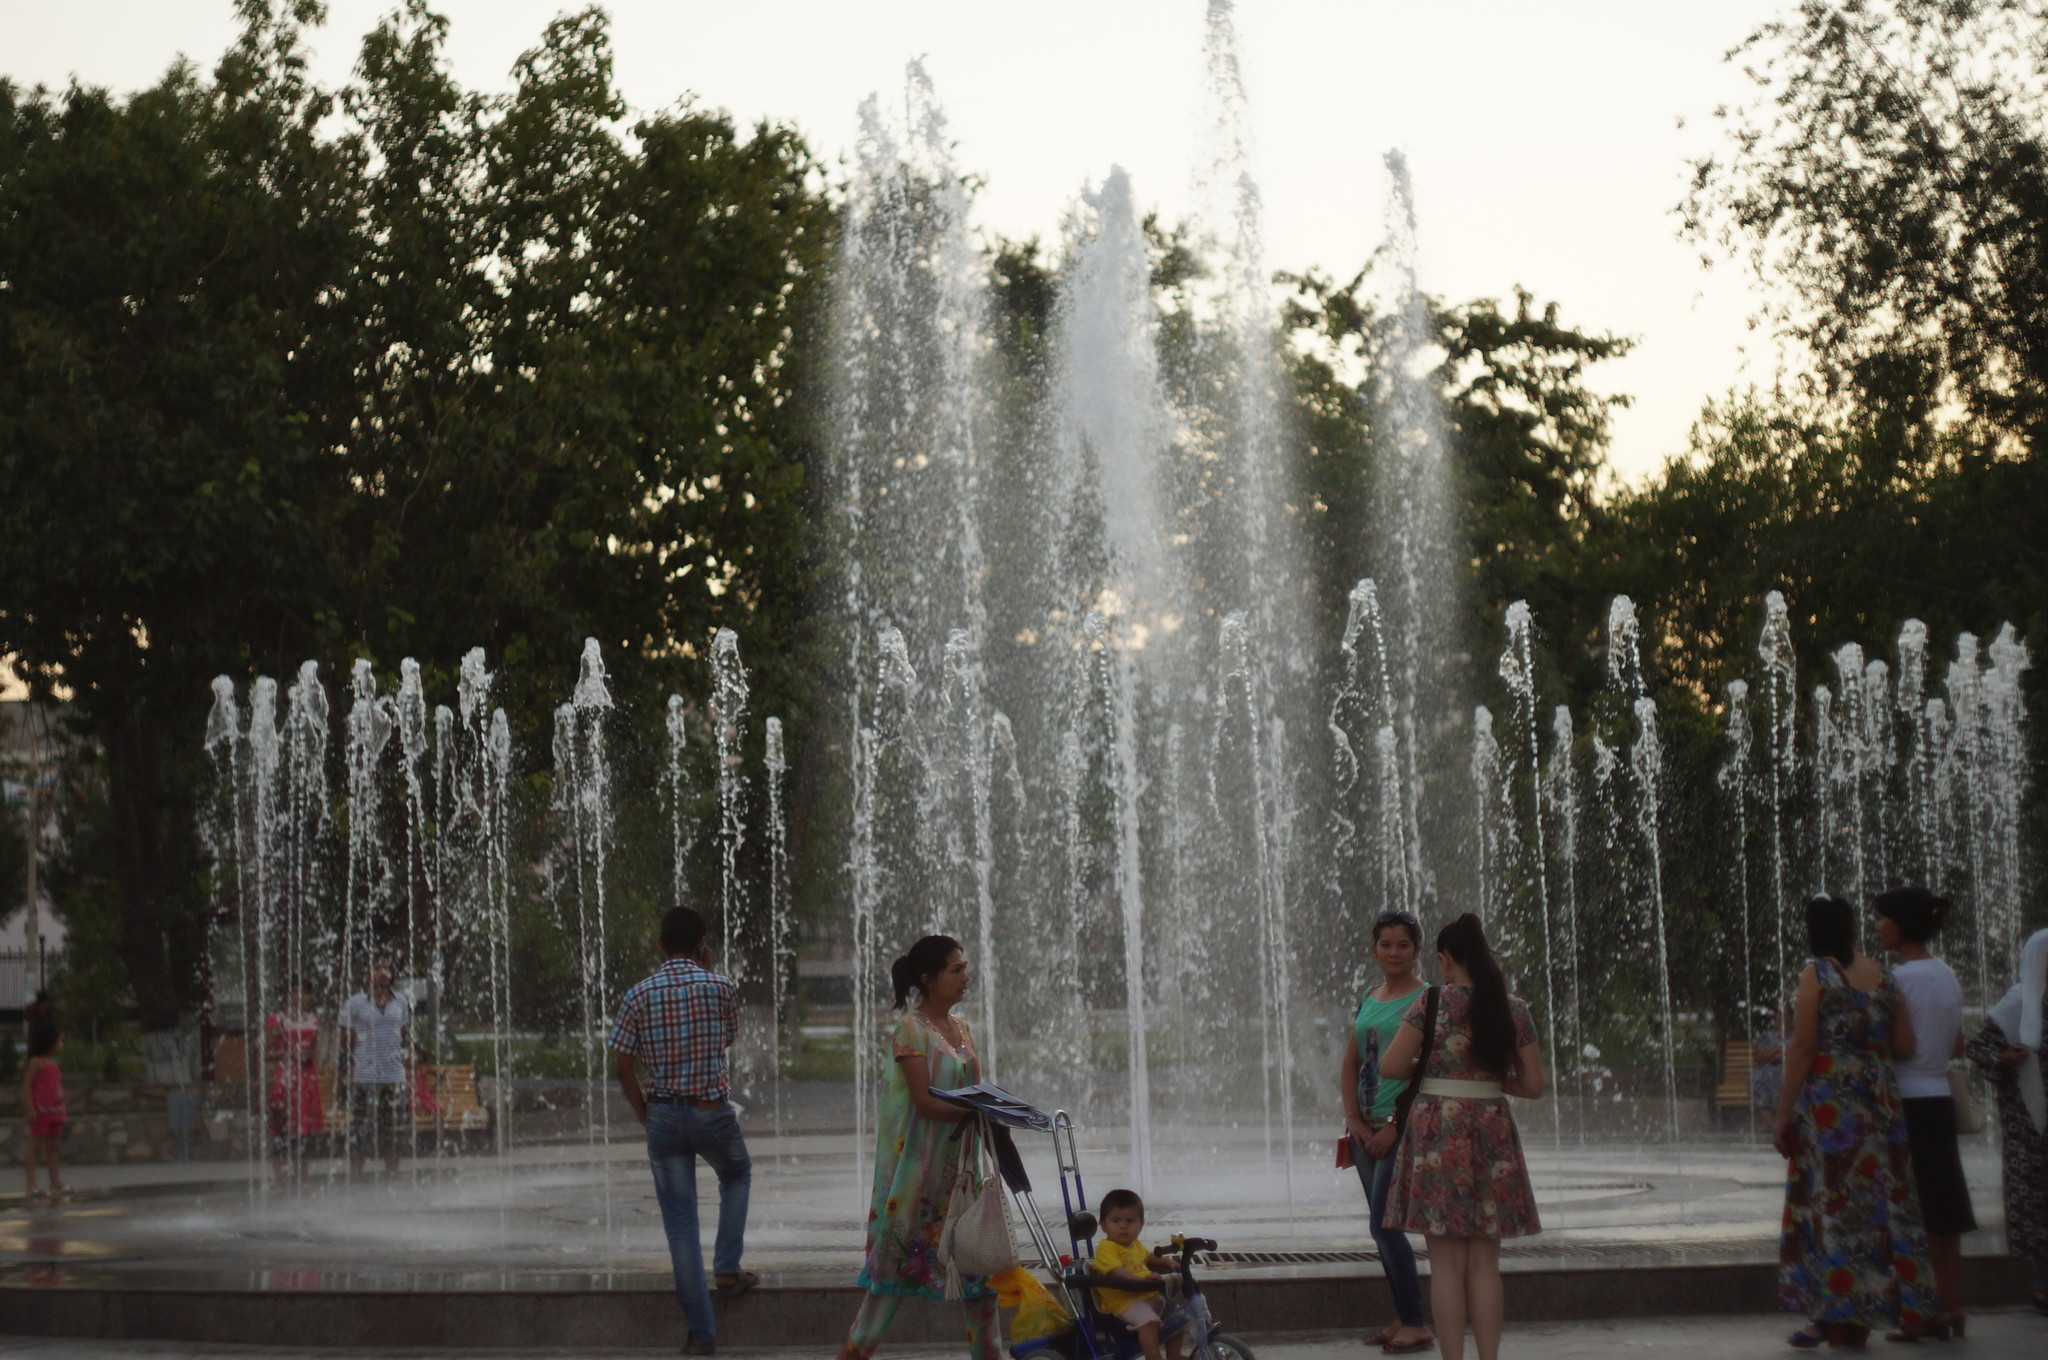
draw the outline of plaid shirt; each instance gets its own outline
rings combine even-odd
[[[645,1066],[647,1092],[700,1100],[724,1099],[730,1089],[726,1051],[735,1040],[739,1015],[736,986],[731,979],[708,971],[691,959],[673,958],[627,991],[622,999],[609,1045],[614,1051],[639,1057]]]

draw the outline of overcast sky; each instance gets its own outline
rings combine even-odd
[[[1561,304],[1567,322],[1637,337],[1637,353],[1595,375],[1596,385],[1637,399],[1616,421],[1616,468],[1635,479],[1683,448],[1702,400],[1771,376],[1775,353],[1744,325],[1754,300],[1736,268],[1703,272],[1670,211],[1682,192],[1686,158],[1719,144],[1711,110],[1744,90],[1721,54],[1790,0],[1715,0],[1711,5],[1619,0],[1244,0],[1237,15],[1272,267],[1351,274],[1379,239],[1387,147],[1408,151],[1416,181],[1424,286],[1453,300],[1508,296],[1517,283]],[[636,108],[660,108],[688,95],[741,117],[792,122],[832,161],[850,146],[857,102],[870,91],[900,92],[905,61],[923,55],[953,122],[961,167],[986,175],[978,222],[1011,235],[1052,234],[1067,201],[1116,162],[1131,171],[1141,200],[1172,215],[1186,208],[1200,87],[1204,0],[1043,0],[1005,5],[973,0],[612,0],[619,85]],[[230,0],[0,0],[0,74],[24,84],[82,81],[127,90],[152,82],[180,52],[209,65],[234,33]],[[512,61],[564,5],[554,0],[440,0],[452,23],[450,56],[464,84],[502,89]],[[332,0],[328,28],[316,37],[320,77],[344,80],[360,39],[390,0]]]

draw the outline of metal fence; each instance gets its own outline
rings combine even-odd
[[[44,985],[57,967],[60,957],[58,953],[46,950],[40,951],[39,966],[33,967],[29,954],[22,950],[0,951],[0,1011],[19,1011],[32,999],[38,987]]]

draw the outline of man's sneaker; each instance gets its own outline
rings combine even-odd
[[[681,1348],[681,1353],[686,1356],[711,1356],[716,1354],[716,1345],[715,1340],[691,1334]]]

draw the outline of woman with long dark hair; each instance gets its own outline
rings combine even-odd
[[[1390,1355],[1420,1351],[1434,1343],[1423,1310],[1415,1256],[1405,1232],[1383,1222],[1396,1164],[1395,1153],[1399,1131],[1394,1120],[1396,1103],[1408,1083],[1380,1078],[1380,1056],[1389,1049],[1402,1021],[1425,985],[1416,970],[1422,942],[1419,920],[1407,911],[1389,911],[1380,913],[1372,932],[1373,953],[1383,979],[1360,997],[1341,1065],[1340,1092],[1353,1162],[1367,1195],[1370,1228],[1395,1305],[1397,1321],[1366,1338],[1365,1345],[1381,1345]]]
[[[1540,1223],[1519,1135],[1505,1097],[1540,1098],[1545,1086],[1540,1050],[1526,1002],[1511,995],[1477,916],[1467,913],[1442,928],[1436,939],[1440,977],[1433,1024],[1423,1032],[1430,1009],[1428,991],[1414,1001],[1381,1064],[1382,1077],[1420,1082],[1408,1112],[1384,1221],[1387,1227],[1425,1234],[1432,1271],[1431,1296],[1439,1346],[1447,1360],[1461,1360],[1468,1322],[1480,1360],[1496,1360],[1505,1316],[1498,1257],[1501,1239],[1540,1233]]]
[[[1879,945],[1900,957],[1891,971],[1915,1037],[1915,1053],[1894,1063],[1907,1133],[1913,1174],[1929,1245],[1935,1289],[1942,1311],[1921,1329],[1890,1332],[1888,1339],[1965,1334],[1961,1278],[1962,1235],[1977,1228],[1961,1161],[1954,1099],[1947,1074],[1950,1062],[1964,1053],[1963,992],[1954,972],[1927,947],[1951,913],[1951,904],[1923,887],[1900,887],[1878,895],[1874,900]]]
[[[877,1350],[903,1297],[945,1298],[946,1271],[937,1250],[964,1145],[952,1128],[969,1112],[935,1098],[930,1092],[971,1085],[981,1077],[967,1022],[950,1014],[965,996],[970,976],[960,943],[945,935],[924,936],[891,966],[895,1008],[901,1012],[914,998],[916,1003],[896,1024],[892,1040],[893,1057],[879,1113],[876,1158],[865,1258],[857,1283],[869,1292],[839,1353],[840,1360],[864,1360]],[[997,1360],[998,1342],[996,1298],[981,1280],[969,1277],[962,1280],[970,1355],[977,1360]]]
[[[1788,1339],[1793,1347],[1861,1346],[1873,1329],[1885,1325],[1915,1336],[1929,1331],[1934,1311],[1927,1289],[1929,1266],[1893,1061],[1916,1052],[1916,1037],[1898,989],[1884,967],[1857,951],[1855,911],[1846,901],[1821,893],[1806,904],[1806,927],[1812,960],[1799,977],[1774,1142],[1789,1161],[1780,1268],[1781,1304],[1811,1321]]]

